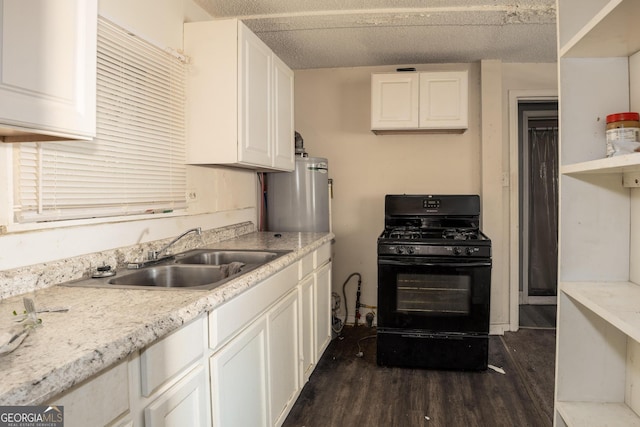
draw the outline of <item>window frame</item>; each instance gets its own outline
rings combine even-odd
[[[21,161],[20,156],[16,153],[29,151],[25,147],[34,147],[36,143],[15,144],[13,150],[3,149],[0,153],[0,161],[6,162],[11,172],[0,174],[0,185],[6,180],[6,187],[9,191],[5,198],[9,199],[7,204],[9,212],[0,212],[0,224],[5,223],[13,229],[49,228],[36,226],[35,224],[53,224],[57,227],[65,223],[73,222],[74,224],[83,223],[96,223],[126,220],[141,219],[160,213],[165,215],[170,214],[179,215],[184,214],[187,208],[187,184],[186,149],[186,133],[184,116],[186,99],[185,88],[186,71],[185,66],[186,58],[167,49],[163,50],[123,29],[99,16],[99,41],[101,31],[104,37],[114,37],[114,39],[102,40],[106,44],[98,47],[99,51],[98,57],[102,55],[113,55],[118,50],[113,47],[119,47],[126,43],[129,48],[147,49],[145,54],[160,55],[164,58],[169,59],[174,64],[181,63],[181,68],[178,82],[181,86],[177,92],[177,108],[172,105],[170,115],[179,112],[175,129],[173,124],[167,127],[169,133],[177,129],[178,135],[177,150],[173,150],[173,136],[165,137],[164,147],[158,147],[157,141],[141,143],[140,146],[147,149],[156,149],[146,153],[150,156],[160,153],[160,157],[173,157],[172,153],[167,155],[161,150],[168,147],[170,151],[177,151],[176,160],[167,164],[168,168],[179,166],[175,179],[176,183],[170,182],[167,188],[176,188],[170,201],[157,203],[152,199],[148,205],[140,200],[132,204],[118,202],[112,205],[113,209],[92,208],[90,203],[80,206],[80,211],[92,210],[81,215],[54,214],[42,216],[37,213],[24,216],[21,222],[16,210],[19,200],[18,193],[20,185],[18,178],[21,171],[15,163]],[[144,126],[148,126],[140,138],[155,138],[155,126],[147,115],[148,110],[135,125],[136,132]],[[147,93],[132,92],[139,97],[133,102],[128,102],[135,109],[140,109],[140,104],[146,104]],[[152,75],[156,70],[155,66],[149,69],[142,79],[139,74],[125,77],[130,80],[135,79],[146,82],[148,76],[155,78],[157,75]],[[103,83],[103,87],[97,89],[98,93],[109,86],[113,86],[118,81],[105,79],[101,76]],[[159,176],[157,170],[152,173],[148,171],[144,172],[154,174],[156,178],[160,176],[160,181],[172,181],[174,177],[170,178],[161,171]],[[122,63],[124,68],[134,68],[132,73],[136,73],[142,68],[137,68],[132,62],[128,62],[126,58]],[[38,143],[46,151],[50,151],[50,147],[56,147],[55,142]],[[100,134],[100,127],[106,123],[98,118],[98,138],[107,136],[104,132]],[[144,198],[146,189],[143,184],[138,190],[138,197]],[[144,156],[139,155],[129,156],[128,161],[137,162]],[[69,142],[63,143],[71,145],[88,144],[96,144],[90,140],[89,142]],[[121,118],[129,118],[128,114],[133,114],[124,106]],[[114,132],[119,132],[121,128],[117,127],[118,123],[109,122],[111,126],[117,128]],[[118,142],[124,145],[127,150],[129,141],[125,139]],[[174,79],[170,77],[168,86],[162,88],[173,87]],[[149,178],[148,184],[151,188],[157,181]],[[127,104],[122,99],[116,97],[117,104]],[[107,101],[103,104],[111,106],[114,102],[105,97]],[[104,105],[98,104],[98,117]],[[156,123],[158,127],[162,127],[166,121]],[[157,197],[164,197],[166,189],[161,189],[162,195]],[[87,196],[90,190],[86,190],[83,196]],[[134,86],[136,91],[141,90],[138,86]],[[146,57],[142,56],[142,60],[149,61]],[[136,169],[131,173],[136,173],[141,169]],[[123,139],[118,136],[114,136],[115,139]],[[116,158],[115,163],[122,162]],[[101,178],[98,172],[95,177]],[[162,103],[159,108],[165,108]],[[127,208],[131,206],[136,206],[132,209]],[[115,179],[108,184],[115,183]],[[129,96],[129,91],[124,94]],[[88,173],[93,175],[93,170]],[[139,86],[145,86],[145,82]],[[149,97],[156,95],[151,93]],[[172,115],[169,119],[175,119]],[[107,142],[107,146],[113,142]],[[109,132],[114,131],[112,127]],[[133,56],[137,60],[138,56]],[[100,102],[102,98],[98,97]],[[100,182],[100,186],[104,183]]]

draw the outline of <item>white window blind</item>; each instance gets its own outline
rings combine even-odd
[[[14,213],[16,222],[47,221],[163,212],[184,209],[186,205],[186,184],[184,110],[185,66],[178,58],[134,36],[101,18],[98,27],[97,82],[97,138],[90,142],[51,142],[18,144],[15,149],[14,180]]]

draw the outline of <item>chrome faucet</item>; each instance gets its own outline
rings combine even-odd
[[[161,249],[157,251],[148,251],[148,260],[152,261],[156,261],[160,259],[160,255],[166,251],[179,240],[191,232],[195,232],[199,237],[202,233],[201,227],[190,229],[186,231],[177,237]]]

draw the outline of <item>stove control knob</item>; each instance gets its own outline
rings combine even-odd
[[[408,254],[414,254],[415,250],[415,248],[410,246],[406,248]]]
[[[462,253],[462,249],[459,247],[455,247],[454,246],[453,251],[455,255],[460,255]]]
[[[396,250],[397,253],[400,254],[404,253],[404,247],[400,246],[398,246]]]
[[[466,250],[466,254],[469,255],[473,255],[474,251],[474,248],[470,247],[469,246]]]

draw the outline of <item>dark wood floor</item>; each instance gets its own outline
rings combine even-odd
[[[557,305],[519,305],[519,324],[521,328],[555,329],[556,325],[556,319]]]
[[[503,369],[505,374],[490,370],[479,372],[440,371],[379,367],[375,361],[375,337],[367,338],[375,334],[375,329],[363,326],[355,328],[346,326],[343,332],[344,339],[334,339],[326,351],[285,422],[284,427],[308,427],[395,426],[402,427],[423,426],[434,427],[479,426],[552,426],[555,330],[522,329],[518,332],[490,337],[489,363]],[[364,354],[362,358],[357,357],[359,341]]]

